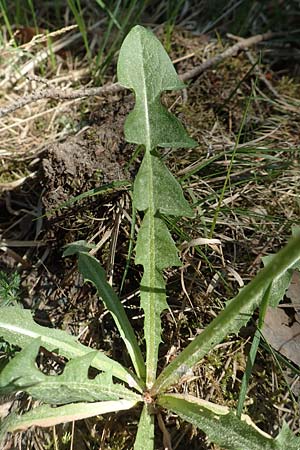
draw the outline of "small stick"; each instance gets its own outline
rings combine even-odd
[[[77,89],[77,90],[70,89],[60,90],[62,89],[53,88],[41,89],[29,95],[24,96],[9,106],[8,107],[0,108],[0,118],[5,116],[12,112],[38,100],[48,98],[61,100],[76,99],[82,97],[98,96],[105,93],[116,93],[124,89],[117,83],[112,83],[100,87],[90,88]]]
[[[38,100],[46,98],[56,99],[60,100],[75,99],[83,97],[100,96],[107,93],[116,93],[125,89],[117,83],[112,83],[99,87],[78,89],[76,90],[70,89],[60,90],[62,89],[53,88],[41,89],[29,95],[24,96],[9,106],[0,109],[0,119],[12,112]],[[235,55],[240,51],[246,51],[249,47],[279,35],[279,33],[267,32],[268,33],[261,34],[245,39],[241,39],[235,44],[227,49],[223,52],[204,62],[195,68],[180,75],[181,81],[188,81],[200,75],[205,71],[218,64],[227,58]]]
[[[249,47],[257,44],[263,41],[268,40],[272,38],[276,35],[276,37],[278,33],[269,32],[257,35],[245,39],[241,38],[237,43],[227,49],[223,52],[209,59],[198,66],[192,69],[181,76],[182,81],[186,81],[192,79],[200,75],[205,71],[218,64],[229,57],[234,56],[238,54],[238,52],[247,50]]]
[[[172,446],[171,439],[170,435],[165,425],[161,415],[162,414],[158,413],[157,416],[159,428],[160,428],[163,434],[163,440],[164,450],[172,450]]]

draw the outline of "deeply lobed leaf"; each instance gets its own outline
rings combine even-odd
[[[175,89],[180,89],[185,86],[179,79],[170,59],[160,42],[153,34],[142,27],[136,25],[124,40],[120,52],[118,63],[118,79],[120,84],[135,91],[135,107],[126,120],[125,129],[125,136],[128,141],[143,145],[145,149],[145,154],[134,184],[133,197],[133,202],[137,210],[146,212],[143,221],[137,240],[135,263],[143,265],[144,271],[141,288],[141,305],[145,314],[145,322],[144,326],[147,356],[146,361],[147,370],[146,383],[148,387],[152,386],[155,379],[159,344],[161,340],[161,313],[167,306],[165,290],[165,285],[162,274],[162,270],[173,265],[180,265],[175,245],[160,214],[193,217],[193,212],[184,197],[180,186],[164,164],[156,152],[156,147],[190,147],[195,145],[194,141],[190,138],[180,122],[162,105],[160,97],[163,91]]]
[[[79,343],[76,337],[70,335],[64,331],[40,326],[33,320],[31,311],[12,306],[1,308],[0,321],[0,335],[10,343],[23,348],[32,342],[35,338],[40,338],[43,346],[59,350],[60,354],[68,358],[72,358],[85,355],[90,353],[91,349]],[[105,355],[102,351],[98,351],[96,356],[93,361],[93,367],[103,371],[108,371],[109,373],[139,390],[140,390],[139,384],[131,372],[115,361]]]
[[[173,240],[165,223],[160,217],[156,217],[147,211],[145,215],[137,238],[135,263],[143,265],[145,272],[151,267],[149,262],[153,260],[155,271],[161,271],[165,268],[171,266],[180,266],[181,262],[178,256],[178,252]],[[154,285],[152,291],[155,287]]]
[[[121,85],[135,91],[136,100],[135,108],[129,115],[125,124],[125,132],[126,140],[130,142],[143,145],[150,150],[158,146],[165,147],[190,147],[196,144],[188,135],[180,122],[161,105],[160,96],[163,91],[181,89],[185,86],[179,79],[170,59],[160,42],[151,32],[140,26],[136,26],[132,29],[123,42],[118,59],[118,80]]]
[[[121,398],[139,401],[141,397],[120,384],[113,383],[112,376],[110,372],[105,372],[98,375],[93,379],[89,379],[88,375],[88,371],[94,360],[97,356],[98,351],[93,351],[80,357],[74,358],[67,363],[62,374],[58,375],[45,375],[36,365],[36,360],[41,344],[41,339],[39,338],[34,340],[12,359],[1,372],[0,377],[0,393],[7,392],[25,391],[35,399],[40,400],[46,403],[59,404],[65,404],[74,402],[85,401],[91,402],[103,400],[117,400]],[[53,349],[48,347],[48,351]]]

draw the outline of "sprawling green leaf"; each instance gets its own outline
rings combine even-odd
[[[235,298],[229,302],[225,309],[208,325],[202,333],[198,336],[184,349],[182,353],[169,364],[158,377],[152,390],[153,394],[161,392],[177,381],[190,368],[197,362],[218,343],[222,341],[227,334],[232,333],[237,333],[241,327],[248,321],[255,308],[259,305],[266,291],[269,287],[271,283],[279,278],[299,261],[300,257],[300,235],[291,239],[287,245],[273,257],[272,264],[268,264],[249,284],[245,286]]]
[[[122,400],[87,403],[75,403],[57,407],[52,407],[49,405],[44,405],[37,407],[30,411],[22,415],[10,414],[0,425],[0,442],[5,434],[5,433],[25,430],[33,425],[43,427],[48,427],[62,423],[74,421],[121,410],[127,410],[135,406],[136,401],[132,400],[128,400],[120,399]]]
[[[160,97],[163,91],[182,88],[183,87],[169,58],[162,45],[154,35],[142,27],[136,25],[125,39],[121,48],[118,63],[118,77],[120,84],[135,91],[135,109],[129,114],[125,126],[125,135],[127,140],[145,146],[145,154],[134,184],[133,198],[134,206],[140,211],[145,211],[145,216],[137,239],[135,264],[142,264],[144,269],[144,275],[141,282],[141,304],[145,314],[145,336],[147,352],[146,363],[147,370],[146,383],[149,388],[155,381],[159,343],[161,339],[160,313],[167,307],[165,285],[162,274],[163,269],[173,265],[180,265],[176,248],[160,214],[179,216],[183,215],[193,217],[193,212],[184,197],[180,185],[166,167],[156,152],[156,147],[187,147],[194,146],[195,142],[190,138],[179,121],[162,105]]]
[[[134,450],[154,450],[154,415],[150,414],[148,405],[144,403],[144,405],[138,426],[138,429],[136,437],[134,446]]]
[[[92,282],[95,286],[106,307],[111,313],[129,353],[137,373],[140,379],[145,379],[145,366],[142,354],[137,341],[135,334],[126,314],[123,306],[120,300],[106,279],[106,275],[98,260],[87,252],[82,245],[76,246],[76,242],[68,246],[64,253],[65,256],[75,253],[78,254],[78,267],[85,280]]]
[[[239,419],[225,407],[208,402],[189,395],[175,394],[163,395],[158,398],[158,403],[162,406],[178,414],[180,417],[198,427],[206,434],[211,441],[228,450],[300,450],[300,438],[295,437],[286,426],[278,437],[274,439],[256,427],[248,416],[242,416],[242,420]]]
[[[41,342],[43,346],[58,350],[60,354],[68,358],[72,358],[85,355],[90,353],[91,349],[79,343],[75,337],[70,335],[62,330],[58,330],[40,326],[33,320],[31,312],[17,307],[2,307],[0,317],[0,335],[7,341],[22,348],[29,344],[33,340],[37,338],[41,338]],[[98,351],[92,366],[102,371],[106,371],[116,377],[141,391],[139,384],[129,370],[125,369],[122,365],[108,357],[103,352]]]
[[[118,59],[118,81],[123,86],[134,90],[136,98],[136,104],[134,110],[129,114],[125,126],[125,135],[127,141],[143,145],[150,150],[158,146],[167,147],[189,147],[195,145],[194,141],[189,137],[181,124],[161,103],[160,98],[162,92],[168,90],[182,89],[184,85],[179,79],[170,59],[160,42],[151,32],[140,26],[136,26],[132,29],[123,42]]]
[[[0,393],[10,391],[25,391],[30,394],[33,398],[48,403],[57,404],[61,404],[84,401],[117,400],[121,398],[129,400],[141,401],[141,396],[126,388],[122,385],[113,382],[111,373],[105,372],[98,375],[93,379],[88,378],[88,371],[94,360],[97,357],[98,351],[92,351],[85,355],[71,359],[65,366],[63,373],[59,375],[45,375],[36,365],[36,360],[41,344],[41,339],[39,338],[34,340],[11,360],[0,373]],[[51,348],[47,348],[49,351],[54,350]]]

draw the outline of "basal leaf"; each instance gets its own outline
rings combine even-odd
[[[167,215],[194,217],[193,211],[184,197],[181,186],[174,177],[161,160],[158,155],[148,152],[146,152],[134,183],[134,206],[140,211],[145,211],[151,206],[154,211]]]
[[[93,362],[97,357],[98,351],[93,351],[81,357],[74,358],[67,363],[62,374],[58,375],[45,375],[36,365],[36,360],[41,344],[41,339],[39,338],[34,340],[11,360],[0,373],[0,393],[10,391],[25,391],[35,399],[40,400],[46,403],[61,404],[83,401],[117,400],[121,398],[138,401],[142,398],[135,393],[127,389],[122,385],[113,382],[111,373],[105,372],[98,375],[93,379],[88,378],[88,371]],[[51,347],[47,350],[53,350]]]
[[[72,358],[90,353],[91,349],[79,343],[75,336],[70,335],[64,331],[40,326],[33,319],[30,311],[15,307],[2,307],[0,317],[0,336],[10,343],[23,348],[35,339],[40,338],[43,346],[59,350],[60,354],[68,358]],[[103,352],[98,351],[97,355],[93,361],[93,366],[99,370],[108,372],[132,386],[141,391],[139,384],[129,370],[125,369],[122,365],[108,357]]]
[[[96,258],[95,258],[87,253],[80,252],[79,257],[78,265],[80,271],[86,280],[91,281],[96,287],[106,307],[111,313],[129,353],[138,376],[141,380],[145,379],[145,366],[142,354],[137,341],[135,334],[126,314],[123,306],[120,300],[112,288],[107,281],[105,272]]]
[[[170,59],[160,42],[151,32],[140,26],[135,26],[125,38],[120,51],[117,70],[119,84],[135,91],[136,102],[134,110],[129,114],[125,126],[125,132],[126,140],[133,143],[144,145],[149,151],[157,146],[168,147],[190,147],[195,145],[194,141],[190,138],[179,121],[162,106],[160,98],[162,92],[168,90],[181,89],[185,86],[179,79]]]
[[[160,405],[174,412],[187,421],[204,431],[210,440],[227,450],[299,450],[300,439],[293,436],[292,440],[295,444],[290,445],[290,441],[286,440],[282,447],[284,436],[273,439],[268,435],[256,427],[248,416],[242,416],[242,420],[238,419],[233,412],[229,412],[227,408],[198,399],[189,395],[174,394],[160,396],[158,402]],[[292,434],[285,431],[285,436],[290,435]]]
[[[140,211],[145,211],[145,216],[137,239],[135,263],[143,265],[144,269],[141,290],[141,305],[145,313],[144,325],[147,354],[146,363],[146,383],[148,387],[152,386],[155,379],[158,354],[158,347],[161,340],[161,312],[167,307],[165,289],[162,270],[167,267],[174,265],[180,265],[176,248],[166,227],[159,214],[180,216],[184,215],[192,217],[193,213],[184,197],[180,186],[161,160],[156,152],[156,147],[190,147],[195,145],[194,141],[190,138],[180,122],[161,103],[161,95],[164,90],[180,89],[184,86],[179,79],[169,57],[161,44],[153,34],[142,27],[136,25],[124,40],[120,51],[118,63],[118,79],[120,84],[135,91],[135,108],[128,116],[125,126],[125,135],[127,140],[145,146],[145,155],[134,184],[133,197],[134,206]]]
[[[134,445],[134,450],[154,450],[154,415],[149,413],[148,407],[145,403],[144,405],[141,416],[139,421],[137,433]]]
[[[107,281],[105,272],[96,258],[80,248],[76,249],[76,243],[73,243],[71,249],[73,253],[78,253],[78,267],[85,280],[92,282],[95,286],[106,307],[110,312],[117,326],[121,336],[126,346],[133,363],[138,376],[141,380],[145,379],[145,366],[142,354],[137,341],[135,334],[126,314],[123,305],[111,286]]]
[[[59,424],[87,418],[112,412],[123,410],[127,410],[135,406],[136,401],[132,400],[122,400],[88,403],[77,403],[56,407],[52,407],[49,405],[44,405],[37,407],[30,411],[22,415],[12,414],[3,421],[0,426],[0,442],[3,438],[6,432],[24,431],[32,426],[47,427],[53,426]]]

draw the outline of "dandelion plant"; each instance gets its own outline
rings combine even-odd
[[[221,313],[168,365],[157,376],[157,367],[162,328],[161,313],[167,308],[166,287],[163,271],[167,268],[181,265],[176,246],[164,220],[164,216],[193,217],[193,210],[184,196],[181,187],[164,163],[159,152],[159,147],[185,148],[195,145],[180,122],[161,104],[161,94],[166,91],[179,89],[183,87],[167,54],[157,38],[143,27],[135,26],[124,40],[118,60],[118,77],[120,84],[135,92],[135,107],[128,117],[125,126],[125,136],[128,141],[144,147],[143,159],[133,185],[133,204],[142,219],[136,239],[135,263],[144,267],[140,287],[140,304],[144,314],[144,335],[146,350],[145,356],[139,345],[136,334],[120,300],[106,279],[106,275],[98,260],[90,254],[90,248],[85,242],[79,241],[67,246],[64,256],[77,255],[79,269],[85,280],[94,284],[107,310],[111,313],[131,360],[131,367],[125,367],[102,352],[83,345],[74,337],[61,330],[49,329],[36,324],[30,312],[14,305],[2,306],[0,312],[0,337],[22,349],[5,365],[0,374],[0,390],[2,394],[24,391],[43,404],[23,414],[11,414],[1,422],[0,436],[35,425],[43,427],[132,408],[139,404],[143,405],[134,446],[135,450],[154,450],[155,414],[165,408],[204,431],[210,440],[226,449],[237,450],[300,450],[300,441],[285,423],[277,437],[273,438],[256,427],[249,417],[208,401],[186,394],[173,393],[172,389],[179,379],[230,333],[236,333],[249,319],[255,308],[267,301],[275,307],[285,293],[282,288],[280,297],[275,287],[292,268],[300,268],[300,236],[296,235],[236,297],[229,302]],[[36,363],[37,355],[44,350],[57,353],[68,359],[62,372],[51,375],[42,372]],[[94,380],[88,377],[89,367],[99,370]]]

